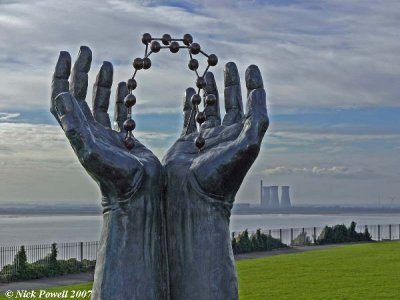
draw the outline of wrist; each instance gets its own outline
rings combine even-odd
[[[118,196],[113,195],[111,196],[107,194],[102,193],[101,204],[103,208],[103,214],[111,211],[120,210],[124,210],[127,208],[128,204],[133,202],[135,198],[136,190],[128,192],[124,195]]]

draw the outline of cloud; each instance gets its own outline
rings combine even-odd
[[[323,176],[339,178],[347,178],[362,179],[369,178],[372,176],[376,176],[376,173],[372,170],[366,168],[356,169],[351,168],[344,166],[338,166],[322,167],[318,166],[308,167],[296,167],[276,166],[278,167],[268,168],[261,172],[265,175],[289,175],[296,174],[312,176]]]
[[[0,122],[7,122],[11,120],[12,119],[19,117],[21,115],[18,113],[10,113],[0,112]]]
[[[398,29],[400,24],[400,1],[387,0],[384,5],[373,0],[359,1],[308,1],[208,0],[198,1],[152,0],[68,1],[42,0],[22,1],[0,0],[0,128],[1,198],[43,201],[70,199],[81,201],[99,198],[98,189],[79,164],[62,131],[48,115],[51,77],[59,50],[69,50],[74,60],[80,45],[89,45],[93,52],[93,62],[89,76],[88,103],[91,103],[91,87],[102,62],[109,59],[114,65],[114,84],[110,107],[111,117],[116,83],[132,76],[131,62],[135,57],[143,55],[144,48],[140,41],[142,33],[149,32],[157,37],[166,32],[178,37],[190,32],[206,52],[217,54],[220,62],[213,70],[219,85],[221,100],[223,91],[223,66],[226,61],[236,61],[241,75],[242,91],[246,94],[244,75],[247,64],[257,64],[262,71],[267,91],[271,125],[259,156],[237,197],[246,200],[258,190],[258,180],[265,175],[285,181],[292,178],[306,191],[298,200],[318,199],[330,186],[333,178],[347,178],[349,186],[345,196],[349,198],[358,190],[350,187],[355,181],[365,188],[364,199],[373,199],[374,183],[378,182],[393,194],[398,193],[397,177],[385,182],[385,173],[399,174],[398,152],[400,133],[392,123],[390,130],[381,124],[387,112],[382,113],[382,118],[362,120],[364,127],[357,129],[354,123],[346,125],[332,114],[333,121],[328,124],[322,120],[326,114],[312,123],[309,115],[296,119],[301,112],[347,108],[399,106],[400,70]],[[135,91],[138,101],[134,109],[135,121],[137,116],[138,130],[135,134],[160,157],[179,133],[181,125],[176,116],[182,112],[182,97],[186,87],[194,85],[195,76],[187,67],[187,54],[182,51],[173,56],[166,50],[152,57],[152,69],[138,73],[138,87]],[[278,116],[281,112],[288,114],[283,122]],[[139,117],[152,113],[155,118]],[[321,190],[313,190],[317,181]]]
[[[382,6],[373,1],[354,2],[350,1],[290,1],[278,4],[274,1],[150,1],[127,1],[117,0],[102,2],[92,0],[63,2],[48,0],[23,2],[6,2],[1,4],[0,24],[4,29],[0,38],[0,99],[9,99],[1,102],[0,107],[7,108],[18,106],[47,107],[51,74],[59,50],[69,50],[74,58],[80,44],[88,44],[93,49],[94,59],[89,81],[91,85],[102,60],[110,60],[115,63],[115,82],[128,78],[132,74],[131,62],[133,58],[142,54],[143,46],[140,42],[142,32],[150,32],[157,37],[167,31],[176,36],[182,36],[186,31],[191,32],[206,52],[215,52],[220,58],[220,65],[214,70],[221,85],[223,63],[230,60],[238,61],[241,74],[250,63],[257,63],[263,72],[272,109],[280,109],[302,107],[346,107],[376,105],[398,105],[400,66],[397,53],[400,46],[400,41],[397,37],[400,17],[400,2],[389,0]],[[194,84],[194,78],[186,66],[187,57],[180,53],[175,56],[165,52],[152,56],[154,68],[146,72],[141,72],[138,77],[138,112],[175,112],[180,110],[180,99],[186,87]],[[28,42],[29,46],[19,47]],[[29,98],[25,95],[29,88]]]
[[[290,142],[292,140],[296,140],[306,142],[306,143],[311,142],[329,141],[342,142],[362,141],[373,140],[395,140],[400,138],[400,134],[389,134],[374,133],[370,134],[366,133],[362,134],[352,133],[336,133],[328,131],[324,133],[323,132],[303,131],[276,131],[272,133],[271,132],[271,136],[279,139],[286,139]]]

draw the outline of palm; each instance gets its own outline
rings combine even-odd
[[[90,48],[82,47],[72,73],[71,83],[68,81],[71,63],[69,53],[61,52],[53,78],[51,111],[64,130],[74,150],[85,169],[99,185],[105,199],[117,199],[121,202],[127,201],[138,190],[142,177],[152,181],[160,173],[161,165],[155,155],[138,141],[135,140],[135,148],[128,152],[124,144],[125,133],[122,125],[128,116],[123,103],[124,98],[128,92],[125,83],[120,83],[117,88],[114,126],[115,130],[111,130],[111,123],[107,112],[109,105],[110,90],[112,83],[113,71],[111,63],[105,62],[100,70],[95,83],[93,97],[93,114],[90,110],[85,100],[88,77],[87,73],[90,69],[91,57]],[[114,203],[102,203],[106,206]],[[146,174],[154,176],[143,176]]]
[[[262,139],[268,126],[265,93],[260,73],[257,67],[253,66],[249,67],[246,73],[246,83],[248,90],[247,114],[243,115],[239,78],[236,66],[232,63],[228,63],[225,72],[225,105],[227,112],[221,125],[218,102],[215,106],[206,108],[207,121],[201,126],[200,130],[205,142],[204,148],[200,152],[193,142],[198,135],[194,119],[190,119],[190,99],[195,90],[189,88],[186,92],[184,108],[185,120],[184,129],[182,135],[168,151],[163,161],[169,176],[180,176],[187,173],[193,174],[202,189],[208,193],[225,197],[233,201],[235,195],[247,172],[257,157]],[[206,92],[218,95],[218,93],[212,73],[207,73],[206,78],[207,83]]]

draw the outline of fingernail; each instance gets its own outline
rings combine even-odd
[[[104,61],[102,66],[97,77],[96,82],[97,85],[100,86],[108,88],[111,88],[112,84],[113,76],[113,66],[110,62],[106,61]]]
[[[116,95],[116,103],[123,103],[125,96],[129,93],[126,82],[119,82],[118,85]]]
[[[62,116],[74,110],[73,100],[71,94],[67,92],[66,92],[59,94],[55,99],[55,105],[57,112],[59,116]]]
[[[71,57],[69,53],[65,51],[61,51],[55,68],[54,76],[58,78],[68,78],[70,74],[71,64]]]
[[[204,77],[205,81],[206,81],[206,85],[205,90],[206,94],[215,94],[216,97],[218,97],[217,88],[214,76],[212,72],[207,72]]]
[[[92,60],[92,52],[89,47],[85,46],[81,46],[80,49],[78,56],[78,58],[75,63],[74,68],[76,71],[85,72],[85,73],[89,72]]]
[[[195,92],[194,88],[191,87],[186,89],[184,99],[184,110],[188,110],[192,108],[192,104],[191,99],[194,94],[196,94],[196,90]]]
[[[225,86],[236,85],[240,84],[240,80],[238,70],[236,64],[232,62],[228,62],[225,66],[224,74]]]
[[[251,65],[247,68],[245,76],[246,78],[246,85],[247,89],[254,89],[263,88],[263,82],[260,70],[259,69],[256,65]]]

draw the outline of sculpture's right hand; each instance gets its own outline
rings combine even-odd
[[[103,197],[104,206],[112,206],[114,202],[127,203],[140,187],[144,177],[157,177],[161,166],[154,154],[135,139],[135,147],[129,152],[124,144],[125,133],[123,127],[123,123],[127,117],[127,111],[122,101],[128,92],[125,82],[119,83],[116,97],[115,120],[114,125],[117,129],[112,131],[110,120],[107,112],[109,104],[113,74],[113,67],[111,63],[104,62],[98,74],[93,90],[93,115],[85,100],[88,83],[88,72],[90,68],[92,57],[91,49],[82,45],[80,52],[72,70],[71,81],[68,81],[71,71],[71,58],[68,52],[61,52],[55,70],[52,83],[51,106],[50,110],[61,126],[70,142],[72,147],[83,166],[94,180],[99,184]],[[146,172],[149,176],[143,176]]]

